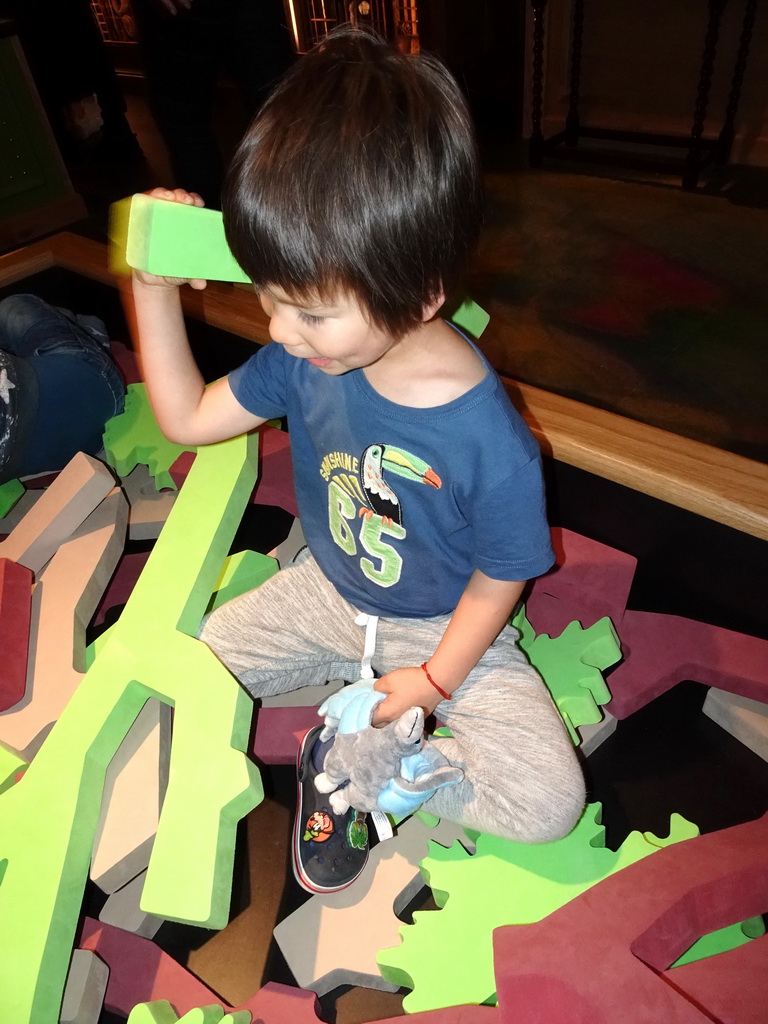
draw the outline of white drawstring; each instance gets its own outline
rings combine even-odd
[[[355,617],[355,623],[361,626],[365,626],[366,634],[365,632],[364,650],[361,662],[360,679],[370,679],[374,678],[374,673],[371,666],[372,659],[375,651],[377,629],[379,617],[375,615],[369,615],[365,613],[361,613]]]

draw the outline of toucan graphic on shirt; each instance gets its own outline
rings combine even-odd
[[[403,525],[401,502],[388,480],[392,474],[439,489],[442,485],[441,479],[428,464],[416,456],[398,447],[377,443],[367,447],[361,456],[359,474],[366,504],[359,510],[359,515],[368,518],[374,515],[380,516],[385,523]]]
[[[329,529],[334,541],[347,555],[358,558],[360,569],[366,577],[380,586],[390,587],[400,579],[403,558],[397,549],[406,536],[406,518],[403,511],[403,504],[407,505],[408,484],[423,484],[438,491],[442,486],[442,479],[424,460],[401,448],[383,443],[376,443],[366,447],[359,458],[340,451],[330,452],[322,461],[319,471],[328,484]],[[359,532],[351,526],[355,520],[361,521]],[[401,502],[400,493],[406,499]]]

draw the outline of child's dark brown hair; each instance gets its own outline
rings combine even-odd
[[[278,86],[243,137],[229,173],[222,206],[230,249],[258,288],[272,283],[293,297],[324,299],[340,293],[354,297],[372,323],[398,337],[421,320],[424,307],[456,286],[478,235],[481,218],[480,174],[472,125],[463,96],[453,78],[439,61],[426,55],[404,56],[371,31],[342,26],[298,62]]]

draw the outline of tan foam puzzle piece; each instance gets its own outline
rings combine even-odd
[[[14,749],[29,760],[39,748],[52,724],[56,721],[79,684],[85,672],[85,631],[123,550],[127,518],[127,503],[121,492],[117,488],[97,506],[58,549],[41,574],[33,591],[27,687],[23,700],[0,714],[0,741]]]
[[[299,986],[322,995],[343,984],[394,992],[399,987],[382,978],[375,956],[382,949],[398,943],[401,922],[396,916],[425,885],[418,864],[427,854],[430,840],[449,847],[457,839],[469,850],[472,846],[464,830],[453,822],[441,821],[431,828],[416,815],[399,825],[394,837],[378,844],[372,849],[365,869],[352,885],[338,893],[313,897],[275,927],[274,936]]]
[[[128,474],[121,478],[120,482],[129,503],[128,537],[132,540],[154,540],[159,536],[178,494],[175,490],[159,490],[146,465],[139,464]]]
[[[145,869],[126,884],[108,897],[99,915],[99,921],[147,939],[152,939],[163,923],[164,919],[142,910],[140,905],[146,874]]]
[[[147,868],[167,782],[168,762],[170,757],[172,712],[169,705],[151,698],[144,706],[107,769],[101,814],[96,834],[90,872],[91,878],[105,893],[114,893]]]
[[[88,950],[74,949],[63,998],[59,1024],[99,1024],[109,977],[109,967],[94,953]]]
[[[708,692],[702,708],[704,713],[742,743],[764,760],[768,761],[768,704],[712,687]]]
[[[104,464],[82,452],[75,455],[0,545],[0,556],[16,561],[39,573],[64,541],[68,539],[115,486],[114,476]]]

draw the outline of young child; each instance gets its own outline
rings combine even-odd
[[[170,439],[198,446],[253,429],[268,418],[287,415],[299,509],[309,553],[256,590],[224,605],[207,620],[200,635],[254,696],[266,696],[334,678],[358,679],[367,635],[376,676],[374,724],[390,723],[414,705],[436,714],[453,736],[429,741],[466,773],[461,783],[434,791],[424,809],[479,830],[527,842],[553,841],[571,830],[584,808],[584,782],[571,742],[544,684],[517,647],[508,621],[527,580],[548,570],[553,560],[545,514],[539,451],[497,377],[475,346],[437,313],[464,268],[480,225],[480,179],[473,133],[463,98],[446,69],[432,57],[401,55],[369,32],[343,27],[298,62],[259,113],[238,149],[225,190],[224,217],[230,247],[259,293],[273,340],[243,366],[207,388],[188,350],[176,280],[134,274],[134,295],[144,373],[158,421]],[[311,891],[332,891],[350,883],[363,866],[367,852],[311,785],[323,759],[313,731],[302,752],[300,800],[294,844],[296,878]],[[201,205],[199,196],[157,189],[160,198]]]

